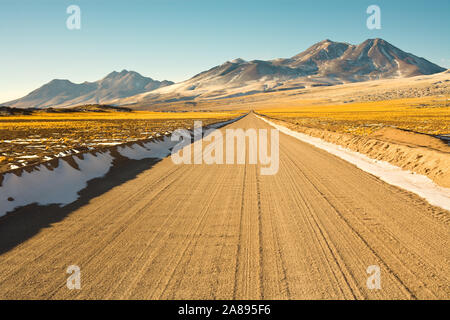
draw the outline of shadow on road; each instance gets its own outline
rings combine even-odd
[[[87,187],[80,191],[78,200],[66,206],[52,205],[42,206],[33,204],[19,208],[3,217],[0,218],[0,255],[7,252],[38,233],[41,230],[49,226],[62,220],[72,212],[89,203],[91,199],[99,196],[113,188],[135,178],[140,173],[154,166],[161,159],[146,159],[142,160],[129,160],[116,163],[104,177],[90,180]]]
[[[103,194],[111,189],[137,177],[138,174],[153,167],[160,159],[129,160],[123,161],[115,159],[112,167],[108,173],[103,177],[90,180],[87,187],[80,191],[78,200],[70,204],[63,207],[54,204],[45,206],[34,204],[21,207],[3,217],[0,217],[0,255],[9,251],[28,239],[34,236],[41,230],[53,224],[61,221],[72,212],[89,203],[90,200]],[[217,129],[241,119],[250,114],[248,113],[231,120],[218,122],[206,127]]]

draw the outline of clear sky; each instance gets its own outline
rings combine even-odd
[[[326,39],[357,44],[369,38],[383,38],[401,49],[425,58],[444,67],[450,68],[450,0],[314,0],[130,0],[124,1],[96,0],[0,0],[0,40],[1,46],[0,73],[0,103],[19,97],[55,78],[78,82],[98,80],[113,70],[129,69],[159,80],[181,81],[223,62],[239,57],[247,60],[258,59],[269,59],[293,56],[319,41]],[[367,15],[366,10],[371,3],[381,7],[381,30],[369,30],[366,26]],[[74,4],[81,8],[81,30],[70,30],[66,28],[67,7]]]

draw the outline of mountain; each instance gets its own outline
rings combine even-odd
[[[295,56],[290,59],[282,60],[279,63],[293,68],[309,66],[315,75],[328,76],[337,76],[351,81],[355,81],[401,77],[410,77],[420,75],[426,75],[441,72],[446,70],[424,59],[403,51],[382,39],[369,39],[358,45],[353,45],[325,40],[314,45],[305,51]]]
[[[445,69],[424,59],[403,51],[382,39],[369,39],[358,45],[352,45],[347,43],[325,40],[313,45],[305,51],[287,59],[278,59],[266,61],[260,60],[246,61],[240,58],[226,62],[196,75],[190,79],[165,88],[123,99],[116,99],[115,104],[146,104],[158,102],[170,102],[182,100],[209,99],[227,98],[277,90],[287,90],[291,88],[299,88],[317,86],[322,86],[379,79],[400,78],[432,74],[445,71]]]
[[[387,78],[408,77],[432,74],[445,71],[445,69],[424,59],[403,51],[382,39],[369,39],[358,45],[331,41],[327,39],[312,46],[305,51],[289,59],[277,59],[269,61],[261,61],[257,60],[247,63],[241,59],[233,62],[233,70],[240,70],[236,65],[245,66],[243,70],[247,73],[250,68],[258,72],[252,72],[250,80],[257,80],[261,77],[287,79],[306,76],[339,78],[346,81],[360,81]]]
[[[3,104],[12,107],[28,107],[71,106],[83,104],[102,104],[149,106],[156,103],[167,103],[205,99],[219,99],[249,95],[257,93],[321,86],[380,79],[401,78],[438,73],[447,70],[424,59],[403,51],[382,39],[369,39],[358,45],[325,40],[313,45],[305,51],[287,59],[261,60],[248,61],[238,58],[200,73],[185,81],[175,84],[169,81],[156,81],[132,71],[112,72],[100,81],[75,84],[67,80],[54,80],[22,98]]]
[[[24,97],[19,99],[4,103],[2,104],[12,107],[24,108],[31,107],[35,107],[39,108],[61,106],[70,106],[83,104],[102,103],[112,100],[124,98],[145,92],[149,92],[156,89],[173,84],[171,81],[159,81],[143,76],[136,72],[124,70],[120,72],[112,72],[102,79],[95,82],[86,82],[79,84],[73,83],[68,80],[63,80],[55,79],[28,94]]]

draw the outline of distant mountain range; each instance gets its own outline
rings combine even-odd
[[[324,40],[312,46],[305,51],[288,59],[278,59],[266,61],[260,60],[246,61],[242,59],[232,60],[203,72],[186,81],[175,84],[169,81],[158,82],[142,76],[135,72],[122,71],[121,73],[113,72],[103,79],[92,83],[74,84],[67,80],[54,80],[24,97],[4,104],[13,107],[30,107],[63,106],[90,103],[107,103],[119,105],[147,104],[185,100],[208,99],[217,99],[247,95],[261,92],[346,83],[380,79],[409,77],[443,72],[445,69],[424,59],[403,51],[382,39],[369,39],[358,45]]]
[[[55,79],[28,94],[24,97],[19,99],[4,103],[2,105],[19,108],[26,108],[28,107],[41,108],[61,106],[72,106],[84,104],[95,104],[132,96],[140,93],[147,92],[166,86],[174,84],[170,81],[158,81],[151,78],[145,77],[136,72],[124,70],[120,72],[112,72],[102,79],[94,82],[86,82],[79,84],[74,83],[68,80],[63,80]]]

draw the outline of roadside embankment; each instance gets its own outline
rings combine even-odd
[[[450,188],[450,147],[441,140],[428,135],[405,131],[393,128],[386,127],[376,131],[368,136],[361,136],[345,133],[340,133],[314,128],[300,126],[289,122],[274,118],[265,116],[273,122],[286,127],[294,131],[300,132],[310,136],[319,138],[323,140],[366,155],[373,159],[384,161],[409,171],[426,176],[432,180],[438,185],[443,187]]]

